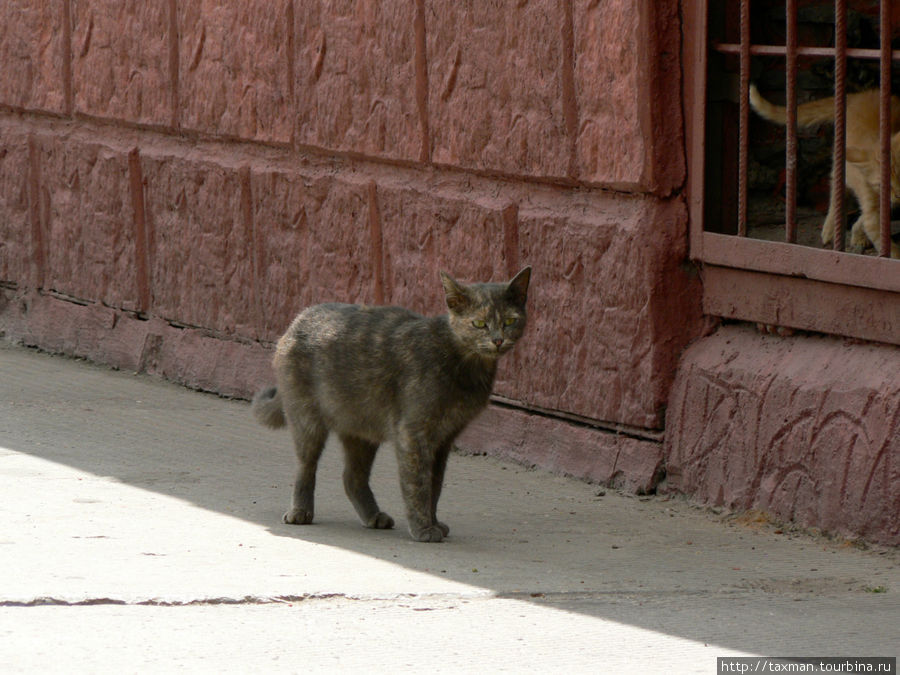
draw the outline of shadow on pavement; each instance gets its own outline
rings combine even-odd
[[[310,526],[282,525],[280,516],[288,504],[295,465],[289,434],[268,431],[254,424],[247,404],[187,390],[165,382],[0,344],[0,446],[194,504],[199,507],[265,527],[273,536],[341,549],[507,597],[634,626],[698,642],[759,654],[872,655],[894,650],[898,574],[896,552],[862,552],[804,536],[792,539],[768,531],[729,526],[679,500],[632,498],[579,482],[500,463],[488,457],[452,456],[439,515],[452,527],[449,540],[437,545],[413,543],[407,534],[391,449],[381,449],[371,482],[383,509],[395,517],[397,529],[373,532],[360,526],[340,482],[340,451],[327,447],[319,473],[316,522]],[[883,584],[888,593],[869,592]],[[308,592],[298,583],[297,596]]]

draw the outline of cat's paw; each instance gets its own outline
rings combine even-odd
[[[869,239],[865,232],[864,228],[861,226],[855,225],[851,230],[851,234],[850,241],[851,245],[860,249],[864,249],[870,245]]]
[[[394,520],[387,513],[379,512],[366,522],[366,527],[376,529],[390,529],[394,527]]]
[[[283,522],[287,524],[293,524],[300,525],[313,523],[313,511],[304,509],[291,509],[284,514],[282,518]]]
[[[756,326],[759,333],[766,334],[777,335],[783,337],[789,337],[794,335],[794,329],[788,327],[762,323],[757,323]]]
[[[435,524],[441,531],[444,537],[448,537],[450,530],[449,526],[444,523],[440,521],[435,520]]]
[[[436,525],[426,527],[416,530],[410,529],[410,533],[413,539],[419,542],[437,543],[442,541],[445,535],[441,528]],[[449,527],[447,531],[449,532]]]

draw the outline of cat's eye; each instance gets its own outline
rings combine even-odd
[[[516,323],[517,319],[513,317],[509,317],[504,320],[504,325],[508,327],[511,326]]]
[[[486,327],[486,322],[483,320],[477,319],[472,321],[473,326],[477,328],[482,329]]]

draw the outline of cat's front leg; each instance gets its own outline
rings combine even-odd
[[[441,529],[444,537],[449,535],[450,527],[437,519],[437,504],[441,494],[447,462],[452,445],[448,442],[438,450],[435,457],[432,478],[432,519],[435,525]]]
[[[434,450],[430,451],[426,444],[401,436],[396,446],[401,489],[406,508],[409,532],[413,539],[420,542],[441,542],[446,533],[434,520],[433,488]]]
[[[869,241],[864,224],[864,217],[860,217],[854,224],[851,230],[851,235],[850,242],[852,246],[861,250],[866,248],[869,244]]]

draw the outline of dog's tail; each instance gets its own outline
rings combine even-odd
[[[263,425],[275,429],[284,427],[286,423],[284,412],[280,395],[276,387],[269,387],[258,392],[254,397],[251,406],[251,410],[256,420]]]
[[[834,122],[834,98],[830,97],[802,104],[797,107],[797,123],[799,127],[813,127],[825,123]],[[787,123],[787,112],[785,107],[774,104],[765,99],[759,92],[755,85],[750,84],[749,101],[754,110],[761,116],[769,120],[783,125]]]

